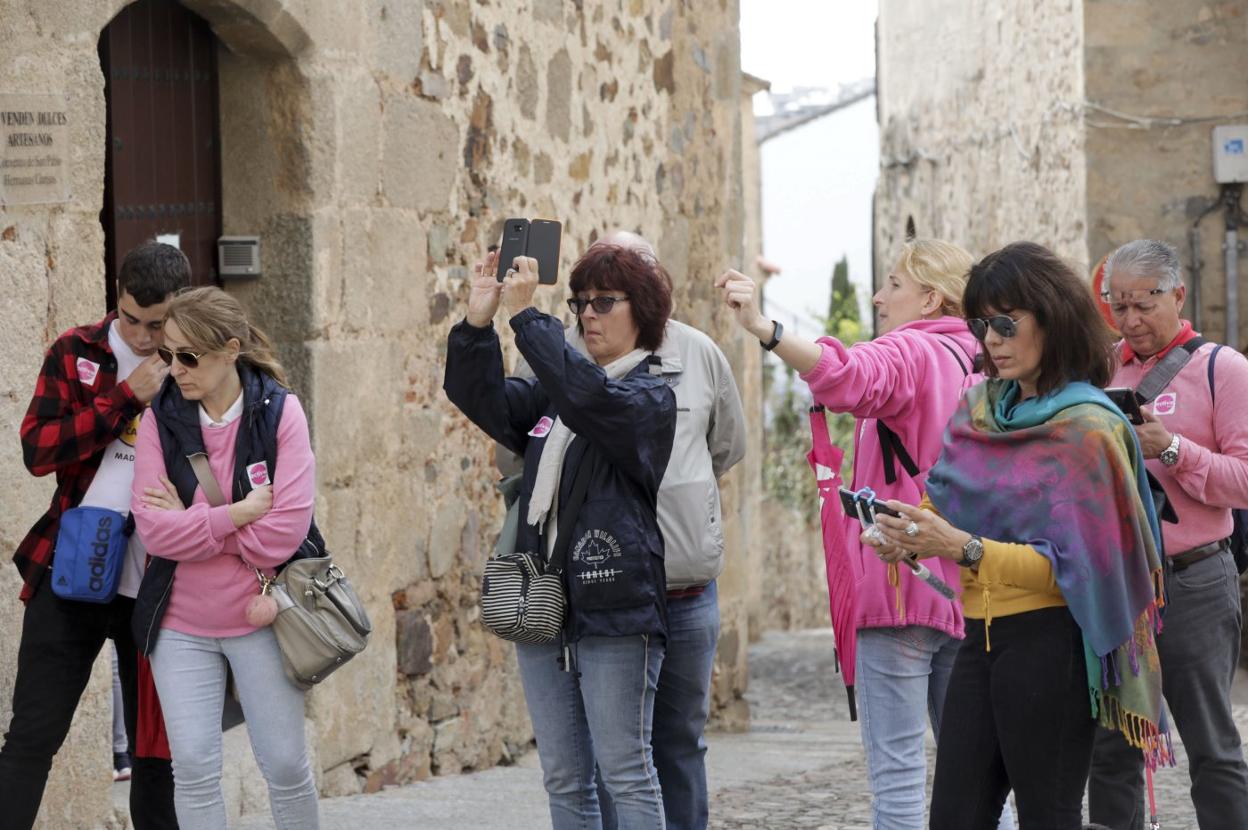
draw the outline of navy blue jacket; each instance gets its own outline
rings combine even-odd
[[[477,328],[463,321],[449,335],[444,389],[449,399],[490,437],[525,458],[516,551],[545,551],[544,530],[525,521],[546,436],[529,436],[541,419],[559,417],[577,437],[569,444],[560,480],[560,506],[567,503],[579,464],[593,465],[586,496],[570,536],[565,581],[570,606],[565,629],[571,642],[586,636],[666,635],[666,602],[663,543],[656,516],[657,493],[671,453],[676,421],[676,396],[661,375],[652,374],[645,360],[626,377],[615,381],[566,342],[562,323],[530,307],[511,319],[517,346],[536,376],[530,380],[505,376],[499,339],[493,327]]]

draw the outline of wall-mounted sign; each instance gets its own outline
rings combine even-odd
[[[70,200],[69,116],[64,95],[8,94],[0,93],[0,206],[65,202]]]

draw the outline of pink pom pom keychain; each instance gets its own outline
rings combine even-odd
[[[270,593],[270,588],[273,582],[272,578],[266,576],[256,568],[255,572],[261,584],[261,593],[253,597],[249,601],[245,611],[245,617],[250,626],[263,627],[270,625],[275,619],[277,614],[277,603]]]

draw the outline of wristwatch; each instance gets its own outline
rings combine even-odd
[[[759,342],[764,350],[769,352],[773,350],[779,343],[783,334],[783,325],[778,321],[773,320],[774,329],[772,337],[770,341],[765,343]]]
[[[962,548],[962,559],[957,563],[963,567],[976,567],[984,555],[984,547],[981,537],[973,534],[970,539]]]
[[[1181,437],[1177,433],[1173,435],[1172,440],[1167,448],[1160,453],[1159,459],[1163,465],[1170,467],[1175,465],[1179,459],[1179,452]]]

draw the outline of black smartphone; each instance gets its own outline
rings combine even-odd
[[[561,236],[561,223],[553,220],[535,219],[529,223],[525,254],[537,260],[539,271],[539,280],[541,284],[552,285],[557,282]]]
[[[504,222],[499,251],[496,278],[501,283],[505,278],[507,270],[512,268],[515,258],[526,255],[526,247],[530,224],[528,219],[522,218],[509,218]]]
[[[886,515],[897,518],[902,518],[900,513],[890,508],[881,501],[869,501],[857,498],[854,492],[842,487],[838,491],[844,509],[847,515],[852,516],[857,515],[864,529],[874,524],[876,515]]]
[[[1132,424],[1140,425],[1145,422],[1135,390],[1128,388],[1106,388],[1105,393],[1110,399],[1127,417]]]

